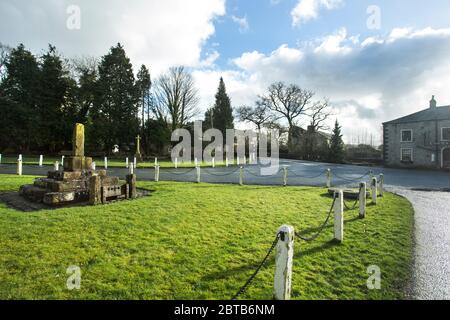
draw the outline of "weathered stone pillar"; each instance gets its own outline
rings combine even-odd
[[[85,140],[84,133],[84,125],[82,124],[77,123],[74,128],[73,137],[73,156],[78,157],[83,157],[84,155],[84,144]]]
[[[362,219],[364,219],[366,214],[366,198],[367,186],[365,182],[363,182],[360,184],[359,203],[359,217]]]
[[[278,230],[279,238],[276,248],[276,260],[275,262],[276,266],[274,280],[274,300],[289,300],[291,295],[292,267],[294,251],[294,238],[295,232],[292,226],[284,225]]]
[[[137,179],[135,174],[130,174],[126,176],[126,181],[129,187],[129,198],[133,199],[137,198],[137,190],[136,183]]]
[[[335,196],[337,196],[335,203],[334,210],[334,232],[335,240],[342,242],[344,238],[344,209],[343,200],[344,202],[343,195],[343,190],[339,190]]]
[[[89,177],[89,204],[92,205],[96,205],[101,203],[102,201],[101,188],[101,177],[97,175],[96,175]]]

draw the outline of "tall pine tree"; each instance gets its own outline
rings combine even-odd
[[[98,150],[109,151],[115,143],[122,146],[133,144],[139,131],[139,120],[138,116],[139,108],[138,99],[139,101],[137,86],[135,86],[135,80],[131,63],[125,52],[123,47],[120,43],[116,46],[111,48],[109,53],[102,58],[99,68],[99,78],[97,84],[97,93],[94,102],[91,121],[93,127],[91,137],[89,142],[92,147]]]
[[[218,90],[215,97],[215,104],[214,106],[208,115],[210,118],[214,128],[219,129],[222,133],[225,140],[226,134],[226,129],[233,129],[234,127],[233,108],[232,110],[230,99],[227,94],[225,84],[223,79],[221,76],[219,85]]]
[[[26,50],[22,43],[16,48],[12,49],[5,61],[5,77],[0,86],[0,112],[2,116],[0,118],[0,149],[6,149],[11,148],[16,152],[28,151],[38,143],[36,135],[38,124],[36,120],[37,108],[37,103],[36,98],[39,70],[38,64],[36,58],[30,51]]]
[[[331,139],[330,143],[329,154],[329,161],[333,163],[342,163],[344,160],[344,143],[342,138],[341,129],[337,120],[336,120]]]

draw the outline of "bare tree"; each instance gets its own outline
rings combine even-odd
[[[324,99],[323,101],[318,101],[313,104],[309,110],[308,114],[311,119],[310,126],[313,127],[315,132],[322,130],[328,130],[330,129],[326,122],[330,116],[334,115],[332,112],[330,104],[328,99]]]
[[[264,105],[257,102],[257,106],[253,108],[248,106],[243,106],[237,109],[237,113],[240,121],[245,122],[253,123],[256,127],[259,134],[263,126],[263,125],[268,123],[275,118],[270,112],[267,106]]]
[[[157,117],[161,119],[170,119],[172,130],[182,127],[188,123],[198,112],[197,105],[199,100],[198,97],[198,91],[195,87],[193,77],[182,67],[172,67],[167,73],[160,76],[156,83],[155,87],[156,103],[155,101],[154,111]]]
[[[287,85],[281,81],[273,84],[268,88],[268,92],[266,95],[260,96],[260,103],[267,107],[275,113],[278,114],[288,122],[288,146],[291,147],[292,141],[293,130],[297,123],[298,118],[307,114],[307,112],[310,107],[311,101],[314,95],[313,91],[305,90],[294,84]]]
[[[11,53],[11,49],[9,46],[5,45],[0,42],[0,82],[3,80],[6,75],[6,64],[10,51]]]

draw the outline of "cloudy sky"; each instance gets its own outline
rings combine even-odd
[[[0,0],[0,42],[13,46],[22,43],[38,55],[51,43],[67,57],[85,55],[101,56],[118,41],[123,44],[136,69],[141,63],[149,66],[154,78],[170,66],[183,65],[191,68],[201,95],[201,106],[204,110],[212,104],[220,75],[224,77],[233,105],[252,104],[258,94],[263,93],[269,84],[275,81],[293,82],[316,92],[317,98],[328,97],[335,108],[335,114],[343,126],[346,140],[350,142],[365,131],[373,134],[377,142],[381,139],[381,122],[426,108],[432,95],[436,95],[439,105],[450,105],[450,0],[413,1],[407,0],[257,0],[128,0]],[[75,18],[80,11],[79,29]],[[306,118],[299,124],[307,124]]]

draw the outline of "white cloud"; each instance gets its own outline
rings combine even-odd
[[[239,27],[239,32],[244,33],[248,31],[249,29],[249,25],[248,21],[247,16],[245,16],[241,18],[233,15],[231,18],[232,18],[233,22],[235,22]]]
[[[15,46],[18,42],[22,42],[34,52],[41,52],[50,42],[67,56],[80,55],[103,55],[118,42],[122,43],[135,66],[145,63],[152,69],[152,73],[157,73],[172,65],[201,66],[211,62],[214,55],[205,58],[204,44],[215,32],[214,21],[217,17],[225,15],[225,0],[175,0],[157,1],[137,0],[129,1],[125,4],[122,0],[101,1],[81,0],[34,0],[24,1],[2,0],[0,4],[0,39],[5,43]],[[71,30],[66,29],[66,8],[73,3],[81,8],[81,30]]]
[[[319,15],[319,11],[322,9],[331,10],[339,7],[343,4],[343,0],[299,0],[297,4],[291,12],[292,22],[293,26],[298,26],[311,20],[317,19]]]
[[[394,31],[384,37],[362,39],[358,42],[343,29],[323,39],[319,39],[315,45],[310,44],[297,48],[292,48],[285,44],[268,54],[256,51],[244,53],[230,62],[238,69],[234,71],[197,71],[195,75],[206,101],[213,101],[219,77],[223,74],[234,106],[254,103],[257,94],[263,93],[270,84],[276,81],[284,81],[288,83],[296,83],[305,88],[315,90],[317,98],[329,97],[337,112],[336,116],[343,126],[343,131],[347,141],[352,141],[352,135],[363,133],[372,134],[376,143],[381,142],[381,123],[426,108],[431,95],[436,95],[439,105],[450,105],[450,91],[447,86],[450,81],[450,29],[437,29],[427,28],[420,30],[409,29],[408,33]]]

